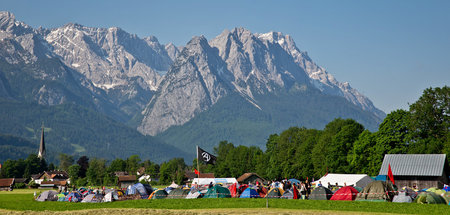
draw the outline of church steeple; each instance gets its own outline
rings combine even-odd
[[[38,158],[43,159],[45,159],[45,155],[46,151],[45,148],[44,133],[44,125],[42,125],[42,129],[41,136],[40,145],[38,154]]]

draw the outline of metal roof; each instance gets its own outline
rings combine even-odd
[[[410,176],[442,176],[444,170],[444,166],[446,162],[446,154],[386,154],[383,161],[379,174],[380,175],[388,175],[388,167],[390,163],[393,175]]]

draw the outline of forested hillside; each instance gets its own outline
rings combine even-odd
[[[45,134],[47,149],[49,152],[47,159],[51,162],[56,161],[56,153],[65,153],[77,156],[85,155],[89,156],[109,159],[122,158],[128,157],[134,154],[140,155],[143,158],[159,162],[170,159],[167,155],[179,157],[187,157],[187,153],[182,152],[174,147],[165,144],[154,137],[144,136],[135,130],[94,111],[70,103],[61,105],[47,106],[4,99],[0,99],[0,114],[4,123],[0,123],[0,133],[13,135],[27,138],[32,142],[36,143],[36,147],[34,152],[37,152],[40,135],[40,129],[43,123],[45,127]],[[14,158],[24,158],[27,156],[22,156]]]

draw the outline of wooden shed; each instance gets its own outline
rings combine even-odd
[[[449,184],[449,167],[446,156],[445,154],[386,154],[383,161],[379,174],[380,175],[388,175],[388,167],[390,163],[392,172],[394,176],[395,185],[398,187],[408,186],[409,187],[417,186],[417,189],[421,189],[435,187],[443,189],[444,184]]]
[[[256,184],[256,182],[258,182],[264,184],[268,181],[266,180],[258,175],[259,174],[253,173],[245,173],[236,180],[240,183],[246,184],[250,183],[252,184]]]
[[[118,185],[120,189],[126,188],[130,185],[134,185],[136,182],[136,175],[129,175],[125,176],[119,176],[118,179]]]

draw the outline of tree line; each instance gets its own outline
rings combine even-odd
[[[318,178],[329,172],[336,173],[364,173],[372,176],[377,175],[385,154],[421,154],[444,153],[449,160],[450,152],[449,127],[450,112],[449,87],[433,88],[426,89],[418,100],[409,106],[409,110],[397,110],[389,113],[379,127],[378,131],[372,132],[364,128],[364,126],[352,119],[336,119],[327,124],[323,130],[292,127],[278,134],[273,134],[268,137],[265,150],[254,146],[236,146],[232,143],[223,140],[213,149],[217,159],[216,165],[200,165],[200,172],[212,172],[217,177],[238,177],[247,172],[254,172],[268,180],[287,178],[295,178],[304,180],[309,177]],[[138,170],[143,166],[146,174],[159,179],[159,184],[168,184],[174,181],[180,184],[185,180],[185,171],[197,169],[197,160],[193,160],[192,165],[186,165],[183,158],[174,158],[166,162],[158,164],[148,160],[142,161],[138,155],[133,155],[126,159],[118,158],[109,162],[104,159],[80,157],[75,164],[75,157],[65,154],[59,154],[59,167],[52,164],[48,165],[32,153],[27,159],[7,160],[2,166],[1,177],[27,177],[45,170],[59,169],[67,171],[71,179],[77,186],[96,185],[115,185],[117,178],[114,173],[120,171],[126,171],[130,174],[136,175]]]
[[[449,122],[450,112],[449,88],[446,86],[442,88],[429,88],[424,91],[422,96],[413,104],[409,105],[409,110],[398,110],[390,112],[379,127],[378,131],[374,132],[365,129],[364,126],[352,119],[336,119],[326,125],[323,130],[292,127],[278,134],[271,134],[267,140],[265,152],[257,147],[236,146],[224,140],[214,149],[214,153],[218,156],[216,165],[201,166],[202,171],[215,173],[216,177],[238,177],[246,172],[254,172],[269,180],[287,178],[305,179],[309,177],[318,178],[329,172],[336,173],[359,173],[374,176],[378,174],[385,154],[430,154],[445,153],[450,158]]]

